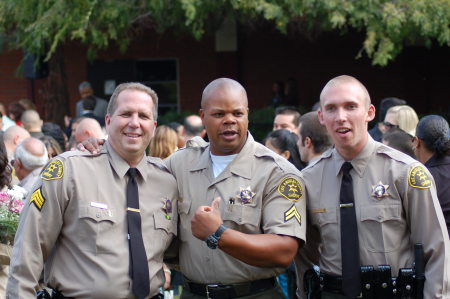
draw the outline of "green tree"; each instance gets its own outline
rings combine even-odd
[[[107,48],[111,43],[115,43],[122,51],[126,50],[129,42],[144,30],[150,28],[160,32],[167,30],[174,30],[184,34],[190,34],[199,39],[207,32],[212,32],[219,27],[226,17],[231,17],[243,24],[258,24],[262,19],[273,23],[283,34],[292,28],[304,32],[338,30],[344,34],[351,28],[365,33],[365,38],[358,55],[366,55],[371,58],[374,65],[385,66],[399,54],[405,45],[419,45],[430,46],[436,44],[450,46],[450,0],[209,0],[25,0],[0,0],[0,33],[11,38],[0,38],[0,41],[8,41],[13,48],[20,48],[47,59],[60,59],[50,65],[62,64],[61,45],[70,40],[76,40],[86,45],[88,49],[88,57],[92,59],[99,50]]]

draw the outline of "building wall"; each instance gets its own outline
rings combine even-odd
[[[403,98],[421,114],[434,112],[447,113],[450,90],[450,48],[436,46],[431,49],[407,47],[397,59],[387,67],[372,66],[370,60],[363,54],[361,59],[355,59],[362,45],[363,37],[360,33],[341,35],[337,33],[324,33],[314,39],[310,39],[296,34],[282,35],[270,27],[261,28],[257,32],[240,26],[238,33],[238,49],[234,52],[215,52],[214,36],[209,35],[198,41],[188,36],[180,36],[168,33],[157,35],[153,33],[145,33],[137,40],[131,43],[127,51],[121,55],[116,45],[111,45],[107,50],[99,52],[96,60],[113,61],[111,60],[170,58],[178,59],[180,107],[182,111],[198,111],[202,89],[213,79],[224,76],[239,80],[248,90],[250,109],[264,108],[272,98],[271,89],[273,82],[293,77],[297,80],[301,107],[308,109],[318,100],[321,88],[330,78],[342,74],[354,75],[366,85],[372,98],[373,103],[377,105],[383,97],[394,96]],[[6,104],[31,95],[30,80],[15,76],[15,71],[21,60],[20,50],[0,53],[0,101]],[[64,51],[68,82],[69,97],[67,101],[72,116],[75,111],[75,104],[79,99],[77,87],[80,82],[89,79],[86,47],[73,42],[64,45]],[[42,78],[34,82],[40,87]]]

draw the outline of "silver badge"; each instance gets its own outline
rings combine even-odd
[[[389,185],[384,185],[380,180],[379,183],[377,185],[373,186],[372,187],[372,193],[371,195],[377,199],[380,200],[383,198],[388,196],[389,195],[387,191],[387,190],[389,187]]]

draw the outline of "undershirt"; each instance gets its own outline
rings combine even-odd
[[[222,173],[222,172],[237,155],[238,154],[221,156],[213,155],[211,152],[210,155],[211,156],[213,169],[214,177],[215,178]]]

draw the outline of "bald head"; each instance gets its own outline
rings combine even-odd
[[[360,81],[353,77],[348,75],[341,75],[330,80],[325,86],[322,90],[320,95],[320,99],[321,107],[323,104],[323,98],[327,90],[333,87],[341,86],[344,85],[348,85],[346,84],[357,86],[360,90],[366,106],[367,108],[371,104],[371,100],[368,92],[366,88]]]
[[[30,171],[38,167],[44,166],[48,161],[48,157],[47,150],[43,142],[35,138],[31,137],[25,139],[20,143],[15,152],[15,159],[20,161],[24,168]]]
[[[42,128],[43,122],[40,117],[38,112],[34,110],[27,110],[22,114],[21,121],[23,125],[23,126],[27,131],[32,132],[40,132]]]
[[[5,131],[4,136],[4,141],[8,154],[12,156],[18,145],[25,139],[29,137],[30,137],[30,133],[26,130],[23,128],[19,126],[12,126]]]
[[[217,92],[228,93],[236,94],[237,93],[241,94],[245,102],[245,106],[248,107],[248,103],[247,94],[243,86],[238,82],[232,79],[226,78],[220,78],[213,81],[207,85],[203,92],[202,97],[201,104],[201,108],[204,109],[204,103],[210,99],[212,94]]]
[[[84,141],[91,137],[95,138],[100,139],[104,138],[104,135],[100,125],[97,120],[96,120],[92,118],[84,118],[77,126],[74,134],[76,142],[79,143]]]

